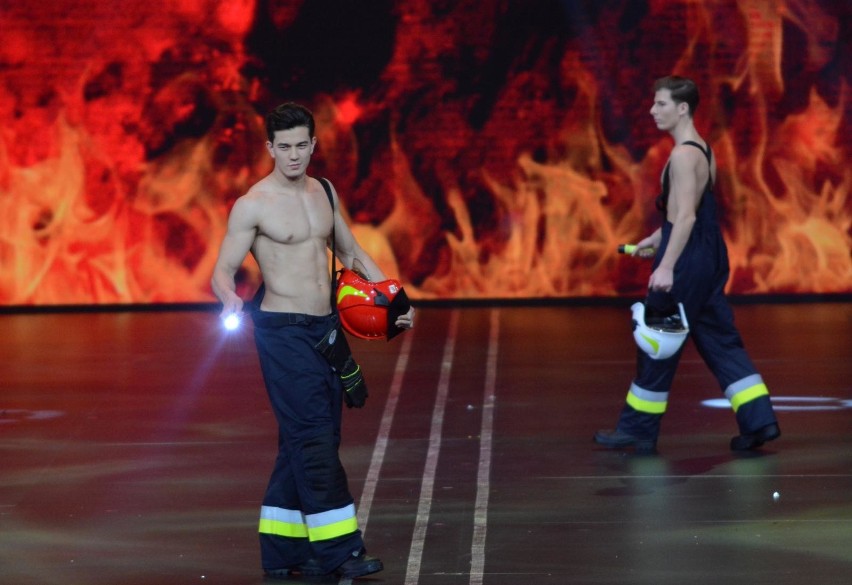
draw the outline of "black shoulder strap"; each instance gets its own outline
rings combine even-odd
[[[334,210],[335,210],[333,198],[330,185],[327,179],[323,178],[318,178],[325,191],[333,212],[332,241],[332,259],[331,282],[331,308],[334,313],[336,310],[336,293],[335,289],[336,277],[336,238],[335,229],[336,219],[334,216]]]
[[[331,190],[330,185],[327,179],[323,178],[319,178],[319,180],[324,189],[328,199],[331,206],[333,210],[334,208],[333,198]]]

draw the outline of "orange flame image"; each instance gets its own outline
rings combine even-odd
[[[134,0],[105,5],[94,1],[49,4],[25,0],[0,8],[5,30],[0,62],[0,305],[35,305],[211,302],[209,280],[231,203],[269,170],[261,114],[281,101],[302,101],[315,112],[319,147],[311,174],[331,178],[347,207],[353,231],[367,250],[418,299],[581,297],[640,293],[648,280],[646,264],[617,256],[617,246],[644,237],[660,222],[653,203],[671,140],[655,132],[648,115],[652,79],[674,72],[695,78],[703,92],[695,123],[712,145],[719,165],[718,192],[732,271],[729,293],[852,293],[852,222],[849,113],[848,13],[811,0],[738,0],[729,4],[658,0],[614,6],[585,3],[373,3],[337,15],[346,28],[327,24],[322,3],[197,0],[161,6]],[[259,280],[256,266],[248,260],[239,286],[248,295]]]

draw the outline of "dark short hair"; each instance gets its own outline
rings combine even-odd
[[[689,115],[693,116],[699,102],[699,92],[695,82],[687,78],[673,75],[657,79],[654,84],[654,91],[656,92],[666,88],[670,91],[672,98],[675,103],[687,103],[689,110]]]
[[[268,140],[273,141],[275,131],[286,130],[302,126],[308,127],[309,135],[313,139],[315,130],[315,124],[312,112],[303,106],[292,102],[288,102],[280,105],[266,115],[265,121]]]

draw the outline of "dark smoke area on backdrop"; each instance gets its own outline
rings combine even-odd
[[[703,92],[696,125],[712,143],[719,165],[718,191],[733,272],[728,292],[745,295],[852,293],[852,168],[850,164],[850,9],[847,2],[810,0],[642,1],[471,0],[430,2],[314,0],[57,1],[0,2],[3,37],[0,55],[0,306],[212,302],[209,280],[230,205],[270,168],[263,144],[262,114],[282,101],[301,101],[317,115],[319,144],[311,174],[332,179],[346,204],[356,236],[390,274],[398,275],[414,299],[613,297],[640,294],[648,278],[648,264],[617,255],[618,244],[639,240],[660,222],[653,202],[671,139],[655,130],[649,115],[653,79],[673,72],[695,78]],[[248,261],[240,276],[246,294],[257,284],[257,268]]]

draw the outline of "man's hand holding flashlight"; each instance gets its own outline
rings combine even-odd
[[[220,315],[224,328],[230,331],[236,330],[239,326],[242,318],[243,300],[238,296],[234,295],[234,297],[224,304]]]

